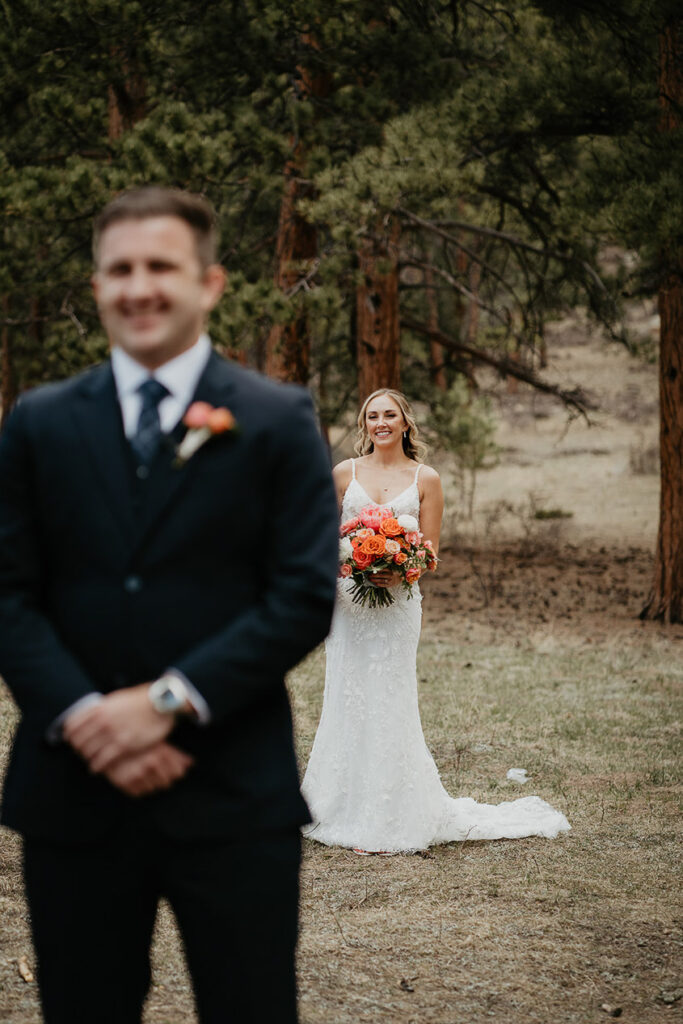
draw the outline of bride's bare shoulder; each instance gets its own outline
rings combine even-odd
[[[437,471],[433,467],[423,464],[420,471],[420,479],[424,482],[430,482],[435,483],[436,481],[440,481],[440,477]]]
[[[346,459],[336,465],[333,469],[333,476],[336,482],[348,484],[352,478],[353,470],[353,459]]]

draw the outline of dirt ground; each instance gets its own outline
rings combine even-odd
[[[663,627],[637,619],[650,585],[658,509],[656,367],[604,343],[576,317],[553,327],[548,377],[588,389],[597,406],[591,424],[568,420],[560,406],[521,387],[516,393],[497,386],[499,465],[477,474],[473,519],[467,519],[445,457],[435,460],[445,480],[448,499],[442,566],[426,588],[420,667],[421,705],[427,739],[450,793],[464,786],[475,799],[505,800],[505,768],[520,758],[540,782],[536,791],[567,813],[574,830],[560,841],[448,845],[418,857],[362,858],[307,842],[302,879],[301,1002],[303,1024],[349,1024],[358,1020],[408,1024],[477,1024],[495,1017],[516,1024],[565,1020],[580,1024],[620,1017],[631,1024],[673,1020],[680,1011],[683,985],[677,976],[683,937],[675,873],[679,790],[672,770],[676,725],[671,706],[680,692],[683,627]],[[0,1020],[9,1024],[39,1022],[34,982],[25,978],[33,963],[19,880],[17,840],[7,833],[0,840]],[[193,1019],[190,990],[173,921],[164,908],[157,928],[154,983],[145,1019],[150,1024],[179,1024]],[[307,757],[320,709],[323,663],[320,651],[294,675],[292,692],[301,764]],[[655,327],[651,306],[634,311],[632,327],[645,338]],[[11,725],[8,717],[0,728],[0,747],[7,748]],[[523,716],[528,707],[543,729],[531,732]],[[455,677],[465,682],[459,696],[452,692]],[[513,693],[518,678],[526,680],[524,694]]]

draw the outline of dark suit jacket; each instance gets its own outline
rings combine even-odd
[[[102,836],[127,814],[151,815],[161,831],[180,837],[244,835],[305,822],[307,809],[299,793],[284,675],[328,632],[333,603],[337,555],[337,510],[327,457],[315,425],[310,398],[303,389],[278,384],[212,355],[194,397],[232,410],[239,430],[211,438],[181,469],[173,466],[173,445],[164,446],[145,482],[136,479],[108,363],[69,381],[40,388],[23,396],[10,416],[0,439],[0,671],[22,711],[5,786],[2,822],[29,835],[76,841]],[[184,721],[169,738],[197,758],[188,776],[166,792],[133,801],[100,777],[90,775],[80,759],[65,743],[49,744],[44,737],[50,723],[77,699],[94,690],[105,692],[154,679],[171,665],[182,671],[205,698],[214,717],[206,728]]]

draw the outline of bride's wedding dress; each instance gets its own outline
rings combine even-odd
[[[384,852],[414,851],[451,841],[517,838],[535,835],[551,838],[571,828],[565,816],[538,797],[531,796],[496,805],[480,804],[469,798],[452,798],[445,790],[423,736],[418,706],[416,656],[421,624],[421,596],[415,585],[412,598],[403,588],[392,588],[393,605],[372,609],[352,603],[350,580],[339,580],[336,611],[326,647],[327,660],[323,710],[302,788],[312,814],[312,824],[303,829],[305,835],[324,844]],[[342,522],[353,517],[373,502],[356,479],[354,462],[353,477],[343,499]],[[397,515],[408,513],[419,519],[418,465],[413,483],[388,503]]]

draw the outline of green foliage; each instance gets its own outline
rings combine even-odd
[[[445,451],[452,457],[463,505],[471,518],[478,470],[496,465],[498,457],[498,447],[494,441],[495,429],[489,402],[485,397],[470,394],[464,379],[458,378],[446,392],[434,391],[430,397],[429,412],[426,422],[426,432],[436,448]]]
[[[613,323],[623,290],[656,288],[664,254],[678,250],[683,240],[683,190],[679,187],[683,138],[657,132],[657,32],[672,5],[641,0],[568,5],[517,0],[500,8],[469,2],[371,3],[367,0],[263,0],[108,4],[101,0],[44,5],[32,0],[0,6],[0,83],[5,117],[0,128],[0,228],[6,258],[0,266],[3,321],[19,387],[64,374],[100,358],[105,349],[90,292],[90,227],[93,215],[118,189],[150,181],[201,190],[216,204],[222,227],[221,256],[230,276],[230,287],[210,326],[217,340],[259,364],[271,324],[306,314],[311,338],[313,379],[326,423],[354,398],[353,325],[358,244],[400,222],[401,311],[415,322],[428,321],[428,270],[442,328],[457,342],[467,341],[466,319],[476,301],[481,309],[475,344],[503,354],[511,347],[533,363],[546,318],[571,305],[585,303],[604,322]],[[312,188],[301,210],[318,228],[319,262],[311,278],[285,296],[272,284],[284,167],[290,159]],[[431,383],[425,334],[403,328],[402,368],[405,390],[419,399]],[[591,268],[604,241],[637,251],[635,270],[605,283]],[[444,354],[449,385],[463,372],[474,380],[473,360]],[[110,129],[113,100],[124,122],[120,138]]]

